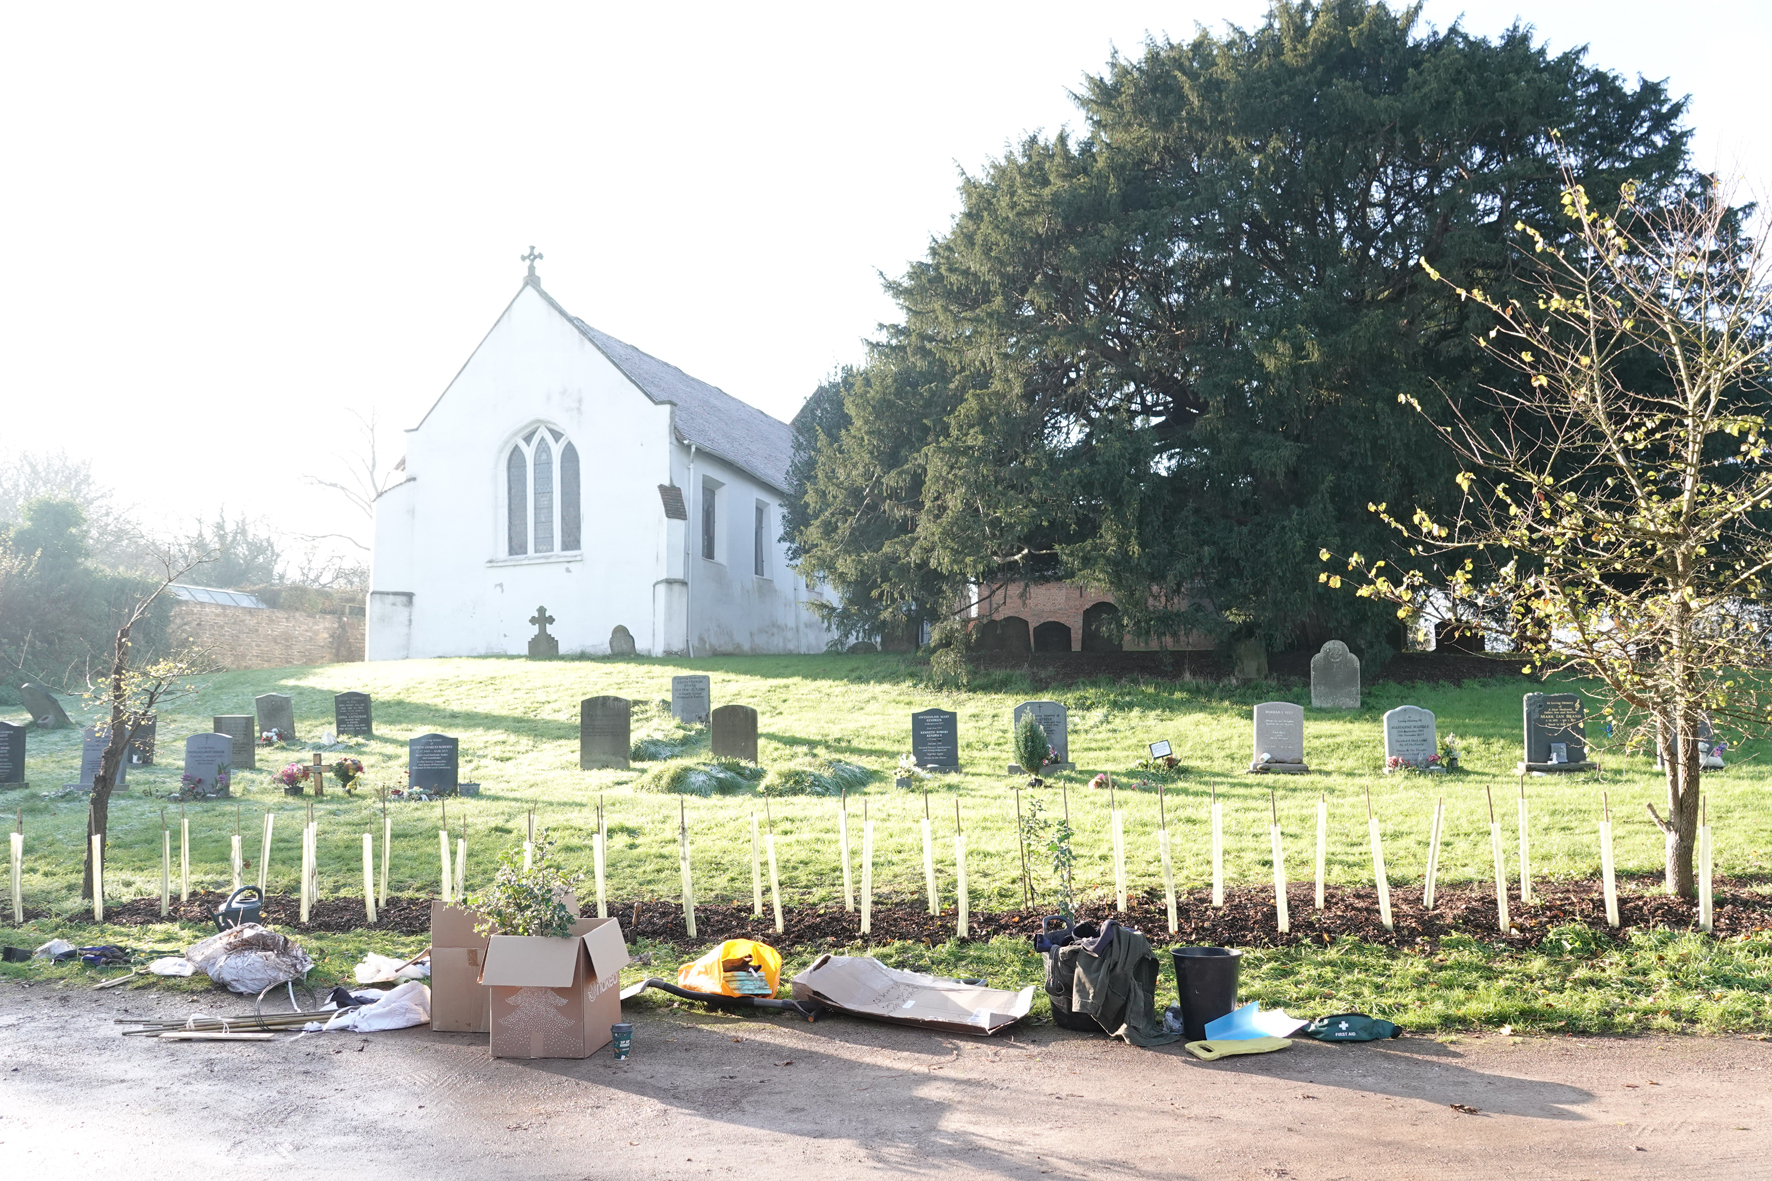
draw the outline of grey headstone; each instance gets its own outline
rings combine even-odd
[[[1567,764],[1584,764],[1587,759],[1585,745],[1585,713],[1581,698],[1575,693],[1548,694],[1531,692],[1523,697],[1525,761],[1529,765],[1550,765],[1552,761],[1552,744],[1561,744],[1567,753]]]
[[[625,625],[617,625],[612,631],[609,642],[610,654],[617,656],[633,656],[636,652],[636,645],[632,635]]]
[[[1432,711],[1411,705],[1402,705],[1383,714],[1383,727],[1386,761],[1393,757],[1400,757],[1408,766],[1425,767],[1429,758],[1438,753],[1436,719]]]
[[[334,699],[335,713],[335,732],[341,736],[347,735],[373,737],[372,700],[370,695],[362,692],[351,691],[337,694]]]
[[[95,727],[85,727],[83,737],[79,786],[90,789],[94,784],[94,779],[102,764],[103,755],[109,740],[108,728],[102,731]],[[126,759],[119,763],[114,789],[126,785],[128,763]]]
[[[261,735],[273,729],[278,730],[286,743],[297,740],[292,698],[283,694],[265,694],[254,698],[258,729]]]
[[[580,765],[583,770],[612,768],[628,769],[631,744],[631,702],[625,698],[610,696],[585,698],[580,704]]]
[[[459,784],[459,739],[432,732],[409,740],[409,785],[439,795],[457,795]]]
[[[233,741],[232,767],[247,770],[256,769],[256,755],[258,735],[257,722],[255,715],[223,715],[212,717],[212,728],[215,733],[226,735]]]
[[[1269,702],[1256,705],[1253,711],[1253,746],[1252,771],[1264,768],[1279,771],[1297,771],[1305,769],[1303,755],[1303,707],[1287,702]]]
[[[149,715],[146,719],[137,723],[131,733],[126,755],[126,760],[136,765],[154,765],[157,745],[157,715]]]
[[[706,724],[710,721],[711,705],[711,678],[706,675],[683,675],[671,677],[671,712],[673,717],[688,724]]]
[[[545,606],[538,606],[536,614],[527,621],[537,626],[537,634],[528,641],[528,658],[533,660],[555,658],[559,655],[558,639],[546,630],[550,624],[556,620],[548,614]]]
[[[1360,661],[1341,640],[1329,640],[1310,661],[1312,707],[1320,709],[1360,709],[1361,700]]]
[[[72,722],[59,702],[48,690],[33,682],[26,682],[20,686],[19,692],[26,707],[40,729],[53,729],[73,726]]]
[[[1013,709],[1012,726],[1018,731],[1024,718],[1030,714],[1045,733],[1048,743],[1052,747],[1057,764],[1067,764],[1071,762],[1068,750],[1068,711],[1064,705],[1054,701],[1044,700],[1023,702]],[[1028,770],[1029,775],[1039,772],[1036,768]]]
[[[758,762],[758,713],[754,708],[742,705],[730,704],[713,710],[711,716],[711,754],[717,757],[725,756],[737,758],[754,763]]]
[[[25,771],[27,730],[25,726],[0,721],[0,786],[23,785]]]
[[[934,708],[911,714],[912,753],[917,764],[922,767],[949,770],[959,770],[957,715],[951,711]]]
[[[1240,680],[1262,680],[1268,677],[1268,659],[1265,643],[1259,639],[1246,639],[1232,643],[1231,652],[1235,677]]]
[[[186,739],[184,757],[185,793],[201,797],[231,796],[231,784],[221,781],[224,774],[231,780],[234,741],[226,734],[210,733],[192,735]]]

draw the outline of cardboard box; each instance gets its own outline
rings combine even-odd
[[[888,967],[874,958],[823,955],[791,981],[796,1000],[814,1000],[839,1011],[866,1018],[947,1032],[989,1035],[1023,1018],[1031,1009],[1033,986],[1016,993]]]
[[[490,991],[478,982],[489,937],[476,934],[473,927],[482,920],[476,912],[433,900],[431,914],[431,956],[432,1030],[485,1033],[490,1031]]]
[[[479,979],[491,992],[491,1054],[498,1058],[584,1058],[611,1041],[610,1025],[621,1021],[619,969],[630,961],[618,919],[580,919],[567,939],[493,935]]]

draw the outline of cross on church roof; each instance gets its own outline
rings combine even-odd
[[[525,261],[528,265],[527,279],[532,282],[538,282],[538,277],[535,266],[536,262],[542,260],[544,256],[531,245],[527,254],[520,257],[520,261]]]

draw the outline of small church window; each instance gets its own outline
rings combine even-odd
[[[507,529],[508,551],[512,557],[528,553],[527,507],[528,466],[522,446],[513,446],[507,461],[507,498],[508,502]]]
[[[545,436],[537,442],[533,454],[534,478],[534,553],[551,553],[554,549],[554,471],[552,450]]]
[[[755,503],[754,542],[754,572],[757,577],[767,577],[767,561],[768,507],[762,500]]]
[[[579,457],[574,444],[566,442],[560,453],[560,529],[562,550],[570,552],[581,549],[580,484]]]
[[[704,484],[702,492],[702,557],[707,560],[716,560],[716,506],[717,492],[714,487]]]

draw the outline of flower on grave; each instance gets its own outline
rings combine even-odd
[[[1108,786],[1108,779],[1105,773],[1098,773],[1090,782],[1091,788],[1105,790]]]
[[[1408,766],[1407,760],[1398,755],[1392,755],[1387,758],[1385,766],[1388,771],[1393,771],[1402,769]]]
[[[1461,741],[1456,734],[1447,734],[1443,741],[1444,754],[1447,759],[1458,759],[1461,755]]]
[[[278,728],[271,728],[261,733],[259,741],[260,746],[270,746],[278,744],[286,740]]]
[[[348,792],[354,790],[355,780],[363,774],[364,768],[362,762],[356,758],[344,757],[334,762],[330,768],[333,775]]]
[[[930,772],[918,765],[913,754],[907,753],[900,755],[897,769],[899,777],[909,777],[913,776],[925,778],[929,777]]]
[[[295,788],[312,778],[309,766],[303,763],[293,762],[284,766],[274,777],[287,788]]]

